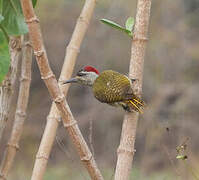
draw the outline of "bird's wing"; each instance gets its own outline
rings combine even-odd
[[[107,103],[119,102],[125,100],[126,100],[127,97],[126,96],[131,88],[131,84],[129,79],[124,75],[117,72],[111,70],[107,70],[107,71],[102,72],[98,78],[95,81],[93,85],[93,91],[94,95],[99,101]]]

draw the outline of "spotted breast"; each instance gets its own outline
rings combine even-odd
[[[127,76],[111,70],[107,70],[103,72],[102,72],[95,81],[92,88],[93,88],[93,92],[95,97],[100,101],[106,103],[110,103],[119,102],[125,100],[128,93],[131,88],[131,84],[130,81]]]

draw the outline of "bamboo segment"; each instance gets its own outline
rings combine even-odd
[[[19,148],[18,144],[22,133],[23,127],[24,122],[26,118],[26,111],[28,103],[31,78],[31,74],[32,54],[32,49],[30,45],[28,35],[25,35],[24,43],[22,47],[22,57],[21,74],[20,85],[18,99],[14,122],[10,138],[5,151],[4,158],[1,165],[0,173],[2,177],[0,177],[0,179],[6,179],[8,175],[10,169],[13,163],[16,153]]]
[[[59,80],[59,85],[63,80],[68,79],[71,77],[72,73],[76,60],[78,54],[80,50],[81,43],[88,27],[90,20],[92,16],[95,5],[95,0],[86,0],[85,4],[79,17],[76,24],[71,40],[67,48],[66,49],[66,53],[64,63]],[[56,134],[58,124],[61,119],[59,112],[57,109],[55,104],[53,103],[51,107],[50,112],[47,118],[47,123],[45,129],[39,148],[36,158],[33,170],[32,176],[32,180],[37,179],[42,179],[45,172],[48,160]],[[66,97],[68,90],[69,85],[65,86],[61,86],[60,84],[60,88]]]
[[[12,36],[13,37],[10,37],[9,45],[10,57],[10,68],[8,73],[0,86],[0,139],[2,138],[3,130],[4,130],[8,119],[8,115],[10,110],[12,97],[13,97],[14,86],[16,79],[17,70],[18,62],[20,57],[21,49],[21,41],[20,37],[16,37]]]
[[[54,102],[59,110],[61,114],[63,123],[65,128],[67,129],[70,136],[79,154],[81,160],[87,169],[91,177],[91,179],[96,180],[103,179],[103,178],[91,153],[85,141],[73,116],[62,92],[59,87],[56,79],[49,65],[47,55],[44,47],[40,30],[39,21],[36,16],[33,9],[32,4],[30,0],[21,0],[21,3],[25,19],[28,25],[30,36],[34,51],[40,71],[41,77],[44,81]],[[49,158],[42,154],[38,154],[36,158]],[[49,115],[49,119],[54,120],[52,119],[58,117],[50,117]],[[76,49],[76,47],[71,47],[72,49]]]
[[[130,78],[138,79],[139,80],[135,86],[135,90],[136,94],[140,96],[142,92],[142,85],[143,71],[145,51],[147,38],[148,29],[149,23],[151,3],[151,0],[138,0],[137,7],[136,19],[135,24],[133,35],[131,54],[130,66],[129,70]],[[118,150],[118,158],[116,168],[115,176],[115,180],[128,180],[132,166],[132,163],[135,151],[134,146],[136,135],[137,122],[138,118],[138,113],[134,112],[132,113],[127,113],[124,118],[124,122],[123,123],[121,136],[120,143]]]

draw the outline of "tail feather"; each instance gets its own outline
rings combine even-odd
[[[139,108],[141,107],[139,107],[135,104],[136,103],[131,100],[128,101],[131,103],[134,110],[139,112],[142,113],[144,112]]]
[[[143,102],[140,98],[136,97],[133,97],[133,98],[126,101],[127,106],[128,106],[127,110],[130,112],[135,111],[142,113],[143,113],[143,110],[146,105],[144,101]]]

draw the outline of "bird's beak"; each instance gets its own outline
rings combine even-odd
[[[78,80],[75,76],[75,78],[72,78],[62,83],[65,84],[70,83],[74,83],[78,82]]]

